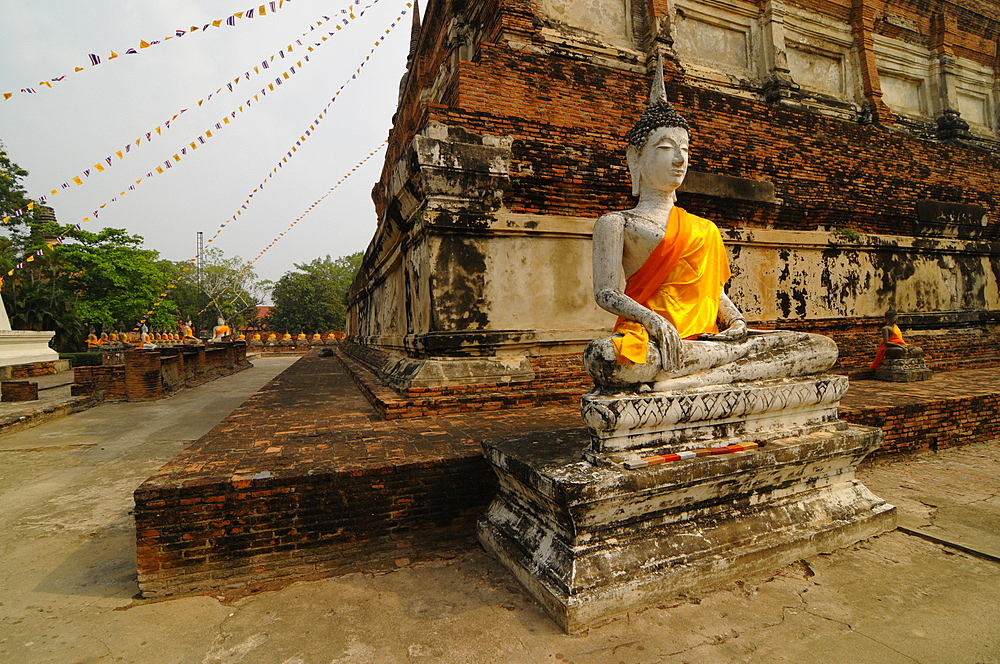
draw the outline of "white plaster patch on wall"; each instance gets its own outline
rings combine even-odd
[[[683,11],[678,11],[675,44],[675,49],[684,60],[717,67],[724,70],[749,75],[751,69],[749,25],[743,25],[718,19],[713,20],[703,16]]]
[[[952,70],[951,78],[954,82],[954,102],[961,113],[961,117],[972,125],[973,131],[979,130],[980,132],[1000,129],[997,125],[996,112],[997,97],[995,75],[991,68],[983,67],[972,61],[956,57]]]
[[[925,80],[912,78],[887,72],[880,72],[880,79],[884,102],[893,110],[909,115],[928,116],[927,103],[927,96],[925,90]]]
[[[632,47],[631,6],[627,0],[542,0],[541,5],[542,10],[549,19],[564,25],[600,35],[615,43],[628,47]]]
[[[931,102],[936,89],[930,76],[930,51],[925,47],[897,39],[893,39],[874,34],[874,50],[885,104],[896,113],[912,116],[927,117],[933,115],[937,110]]]
[[[861,95],[853,37],[850,25],[789,5],[785,22],[788,63],[792,78],[804,88],[847,101],[857,101]]]
[[[787,51],[788,63],[794,80],[805,88],[818,91],[835,97],[842,98],[846,96],[844,62],[842,58],[836,55],[809,50],[794,44]]]
[[[917,313],[1000,308],[1000,289],[984,243],[881,236],[842,246],[835,244],[833,235],[819,232],[755,230],[725,240],[732,254],[736,254],[734,274],[728,289],[730,296],[750,320],[825,319],[844,317],[879,317],[890,304],[907,313]]]

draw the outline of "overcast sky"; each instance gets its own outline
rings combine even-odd
[[[0,138],[14,162],[29,171],[28,194],[36,198],[90,167],[92,176],[49,200],[61,223],[76,223],[209,129],[215,136],[165,173],[146,180],[83,227],[116,227],[145,237],[145,246],[172,260],[187,260],[196,254],[196,233],[203,230],[207,241],[266,177],[364,59],[403,9],[409,12],[335,101],[325,119],[237,220],[229,224],[213,244],[228,255],[250,260],[387,136],[405,63],[411,16],[404,0],[379,0],[362,16],[336,32],[332,21],[303,38],[310,25],[353,4],[353,0],[288,0],[276,13],[194,33],[125,55],[129,48],[257,6],[252,0],[0,0],[0,93],[35,87],[37,95],[16,94],[0,104]],[[257,275],[274,281],[296,264],[329,254],[334,258],[365,249],[376,227],[370,192],[383,164],[380,152],[300,222],[257,262]],[[224,85],[297,39],[308,45],[330,30],[336,33],[289,79],[217,132],[213,125],[308,52],[297,46],[289,57],[229,92]],[[135,149],[134,141],[184,108],[189,109],[157,137]],[[133,142],[133,150],[102,173],[94,172],[93,165]],[[65,74],[67,78],[48,89],[36,84]],[[196,104],[222,85],[224,91],[199,108]],[[90,66],[89,53],[99,54],[103,64]],[[107,62],[111,50],[121,57]]]

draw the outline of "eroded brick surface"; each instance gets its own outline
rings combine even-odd
[[[459,540],[470,541],[476,517],[493,493],[495,478],[480,452],[480,441],[520,433],[580,427],[578,399],[532,408],[495,408],[488,398],[480,403],[485,410],[388,420],[378,415],[337,359],[313,353],[298,361],[207,434],[148,479],[135,493],[139,583],[148,597],[294,576],[372,568],[402,556],[437,550]],[[994,368],[936,374],[930,381],[911,384],[854,381],[841,409],[844,420],[886,428],[886,442],[878,455],[925,450],[1000,437],[1000,381]]]

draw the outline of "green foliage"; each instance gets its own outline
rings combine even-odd
[[[88,366],[100,366],[102,363],[102,352],[78,352],[76,353],[59,353],[59,359],[69,359],[73,367]]]
[[[295,264],[296,271],[287,272],[275,284],[272,291],[273,307],[266,321],[268,329],[279,332],[308,333],[345,330],[346,321],[346,304],[347,292],[361,264],[363,254],[359,252],[333,260],[328,255],[322,259],[317,258],[306,264]]]
[[[158,252],[142,249],[142,238],[119,229],[104,228],[97,232],[85,231],[44,218],[36,204],[34,212],[12,218],[4,228],[5,237],[0,238],[0,268],[4,276],[2,298],[13,328],[29,330],[55,330],[53,345],[59,351],[80,350],[89,329],[131,330],[169,281],[170,276],[157,266]],[[12,162],[0,148],[0,211],[5,216],[29,204],[21,182],[28,173]]]
[[[243,328],[255,317],[257,305],[261,303],[269,284],[265,281],[259,280],[254,271],[247,268],[247,263],[238,257],[226,258],[221,250],[211,248],[203,254],[204,269],[201,275],[197,274],[192,266],[172,292],[170,297],[180,317],[191,322],[195,330],[210,331],[216,326],[218,317],[224,318],[229,326],[235,330]],[[172,265],[177,275],[192,263],[184,262]]]
[[[839,239],[846,242],[856,242],[861,238],[861,234],[856,230],[848,228],[836,228],[831,232]]]
[[[6,152],[2,143],[0,143],[0,218],[13,215],[16,210],[26,208],[30,201],[21,183],[29,173],[13,163]]]
[[[53,223],[32,221],[23,225],[22,233],[10,242],[0,259],[0,267],[7,271],[26,254],[45,248],[45,252],[4,280],[4,302],[14,329],[55,330],[54,346],[60,350],[78,349],[89,328],[109,330],[132,330],[169,281],[169,276],[157,266],[158,252],[141,249],[142,238],[119,229],[105,228],[95,233]],[[55,235],[65,237],[62,245],[51,245]],[[165,310],[161,316],[171,318]]]
[[[13,328],[29,330],[55,330],[53,345],[59,351],[81,350],[89,331],[128,331],[136,328],[163,292],[170,295],[154,308],[146,323],[151,330],[176,331],[178,319],[191,320],[197,330],[210,331],[222,315],[234,329],[255,313],[266,287],[239,258],[226,259],[216,248],[205,253],[205,270],[198,279],[188,262],[177,263],[160,259],[156,251],[142,249],[143,237],[108,227],[95,232],[60,224],[41,214],[37,204],[32,212],[14,217],[14,210],[26,209],[30,202],[21,183],[28,173],[11,161],[0,144],[0,217],[12,216],[0,237],[0,269],[4,275],[2,297]],[[186,276],[171,288],[172,282],[181,275]]]

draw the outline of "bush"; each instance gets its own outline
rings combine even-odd
[[[102,352],[77,352],[75,353],[59,353],[59,359],[68,359],[73,367],[88,366],[100,366],[102,363]]]

